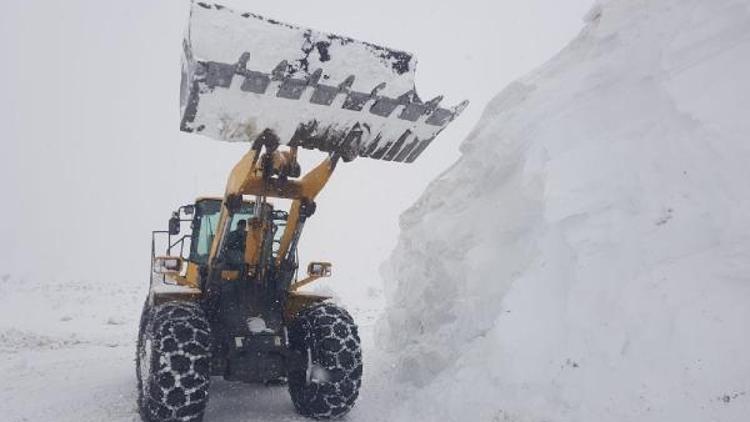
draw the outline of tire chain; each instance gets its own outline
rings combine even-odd
[[[324,303],[302,310],[292,324],[290,331],[290,343],[292,348],[306,353],[309,347],[313,362],[327,370],[330,378],[326,381],[307,383],[303,372],[299,371],[290,373],[289,389],[295,406],[300,414],[318,419],[336,418],[345,415],[353,406],[358,396],[362,374],[362,355],[357,327],[348,312],[338,306],[328,303]]]
[[[191,422],[200,420],[207,404],[210,378],[210,366],[209,359],[211,340],[208,323],[203,310],[196,304],[185,302],[169,302],[154,308],[152,315],[152,320],[148,327],[152,336],[153,358],[158,360],[151,368],[156,372],[149,377],[148,395],[145,399],[142,411],[149,422]]]

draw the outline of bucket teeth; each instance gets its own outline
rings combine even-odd
[[[308,85],[311,86],[317,86],[322,76],[323,70],[319,68],[320,69],[317,69],[309,76],[308,81]]]
[[[431,114],[438,106],[443,99],[442,95],[434,98],[426,103],[427,108],[426,114]]]
[[[354,75],[350,75],[338,86],[340,90],[344,91],[345,90],[349,90],[353,84],[355,80],[355,76]]]
[[[423,103],[414,88],[414,58],[410,54],[345,38],[298,28],[250,14],[239,15],[226,8],[194,4],[184,45],[183,58],[182,130],[202,134],[219,140],[253,142],[262,134],[272,130],[282,143],[337,154],[347,161],[357,156],[399,162],[413,162],[433,141],[436,136],[466,108],[467,101],[449,109],[441,107],[442,95]],[[225,55],[236,43],[238,51],[233,57]],[[270,46],[259,39],[279,41]]]
[[[371,97],[376,97],[380,91],[384,89],[386,87],[386,83],[384,82],[382,82],[374,88],[373,89],[371,92]]]
[[[248,52],[244,52],[240,57],[237,63],[237,73],[241,73],[246,69],[248,61],[250,60],[250,53]]]
[[[275,80],[280,80],[284,79],[285,76],[287,71],[288,65],[289,67],[287,60],[282,60],[271,72],[272,78]]]

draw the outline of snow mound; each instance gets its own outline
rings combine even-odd
[[[432,183],[418,202],[403,215],[399,245],[384,269],[388,307],[380,326],[381,342],[397,362],[392,373],[410,399],[396,411],[395,420],[488,421],[741,421],[750,413],[750,305],[750,79],[750,4],[743,0],[612,0],[598,3],[586,17],[586,26],[578,38],[542,68],[507,88],[489,104],[481,121],[462,146],[462,159]]]

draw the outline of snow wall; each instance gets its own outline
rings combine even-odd
[[[737,0],[614,0],[597,3],[587,16],[584,31],[554,59],[530,75],[509,86],[488,105],[482,120],[464,143],[460,160],[431,184],[417,203],[402,216],[399,246],[383,268],[388,294],[387,314],[379,324],[379,340],[394,364],[391,371],[400,399],[392,420],[446,421],[745,421],[750,413],[750,2]]]

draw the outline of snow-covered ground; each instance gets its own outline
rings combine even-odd
[[[106,420],[129,421],[136,420],[133,405],[134,395],[133,344],[140,304],[143,303],[145,284],[138,286],[126,286],[81,282],[41,282],[5,276],[0,279],[0,371],[3,381],[0,386],[0,419],[7,421],[87,421]]]
[[[121,286],[89,282],[48,283],[3,276],[0,280],[0,401],[0,422],[131,422],[140,421],[136,410],[135,369],[134,361],[138,319],[147,283],[135,283]],[[253,421],[308,421],[296,414],[285,386],[268,387],[225,382],[214,378],[206,421],[228,422]],[[375,350],[370,333],[378,310],[354,307],[349,307],[362,328],[365,351]],[[351,420],[379,420],[370,418],[363,408],[354,410]],[[379,397],[377,377],[371,377],[371,382],[362,391],[374,390],[372,397]],[[376,354],[365,355],[368,367],[380,366]]]
[[[746,421],[750,415],[750,145],[750,5],[744,0],[612,0],[599,3],[587,16],[588,24],[579,37],[544,67],[508,87],[488,105],[483,119],[462,146],[463,157],[432,184],[418,202],[403,215],[401,240],[385,270],[389,303],[380,338],[397,364],[392,372],[396,388],[407,393],[391,420],[455,421]]]

